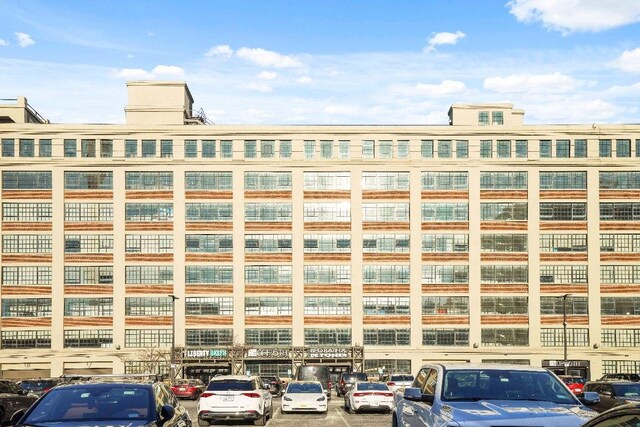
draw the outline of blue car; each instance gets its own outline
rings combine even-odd
[[[457,427],[513,426],[578,427],[598,414],[586,406],[600,401],[597,394],[586,392],[580,401],[558,377],[546,369],[527,366],[484,364],[430,364],[422,367],[411,386],[396,394],[392,425],[406,427],[428,426]]]

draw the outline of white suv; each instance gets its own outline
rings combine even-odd
[[[265,389],[260,378],[253,376],[230,375],[211,378],[206,390],[200,396],[197,407],[198,421],[199,426],[208,426],[216,420],[253,420],[256,425],[265,425],[267,420],[272,417],[273,412],[272,405],[272,396],[269,390]]]

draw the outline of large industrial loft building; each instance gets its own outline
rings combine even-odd
[[[351,368],[372,373],[413,372],[429,360],[524,363],[595,377],[611,372],[640,372],[640,125],[524,125],[524,112],[508,104],[454,104],[449,111],[450,125],[259,126],[210,124],[192,111],[193,99],[185,83],[129,81],[125,124],[50,124],[21,98],[0,105],[2,240],[0,369],[3,377],[14,378],[174,369],[181,377],[206,377],[225,372],[291,375],[303,363],[328,363],[336,373]]]

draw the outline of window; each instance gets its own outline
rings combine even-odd
[[[599,140],[599,157],[612,157],[612,144],[611,140]]]
[[[616,203],[600,203],[600,221],[635,221],[640,219],[640,203],[614,202]]]
[[[304,191],[323,191],[346,190],[351,190],[350,176],[350,172],[304,172]]]
[[[125,190],[173,190],[173,172],[125,172]]]
[[[541,343],[543,347],[563,347],[565,342],[565,332],[563,328],[542,328],[540,334]],[[589,332],[588,328],[567,328],[566,333],[566,340],[567,346],[576,347],[589,347]]]
[[[233,297],[187,297],[185,300],[185,314],[188,316],[204,316],[209,315],[220,316],[222,315],[233,316]]]
[[[112,158],[113,156],[113,140],[109,139],[101,139],[100,142],[100,156],[103,158]]]
[[[81,142],[81,157],[86,158],[92,158],[96,157],[96,140],[94,139],[82,139]]]
[[[161,140],[160,148],[161,150],[161,157],[164,158],[172,158],[173,156],[173,140]]]
[[[464,329],[422,329],[422,345],[427,346],[469,346],[469,328]]]
[[[621,315],[625,316],[634,315],[640,315],[640,297],[601,297],[601,315]]]
[[[260,143],[260,154],[261,158],[271,158],[275,157],[275,141],[273,140],[261,140]]]
[[[52,172],[13,171],[2,171],[2,190],[52,190]]]
[[[331,159],[333,156],[333,141],[329,140],[325,141],[320,141],[320,157],[324,159]]]
[[[362,203],[362,217],[363,221],[380,222],[394,221],[405,222],[409,222],[409,203]]]
[[[304,203],[303,211],[304,221],[315,222],[351,222],[350,207],[350,202],[336,202],[334,203],[328,202],[326,203]],[[288,205],[289,211],[288,221],[291,221],[291,204]]]
[[[636,265],[600,265],[600,282],[604,284],[633,284],[640,283],[640,266]]]
[[[481,265],[481,283],[528,283],[528,265]]]
[[[215,158],[216,156],[216,141],[214,140],[203,140],[201,141],[202,145],[202,158]]]
[[[215,346],[233,346],[233,329],[185,329],[186,341],[186,346],[200,347]]]
[[[2,298],[2,317],[51,317],[52,307],[51,298]],[[1,331],[4,333],[7,331]]]
[[[503,297],[483,296],[481,299],[481,315],[524,315],[528,314],[528,297],[514,296]]]
[[[266,253],[292,253],[292,235],[266,235],[260,234],[258,235],[245,235],[245,252]],[[229,239],[233,236],[229,235]]]
[[[273,316],[292,315],[292,297],[245,297],[245,316]]]
[[[278,143],[280,144],[279,155],[280,158],[291,158],[292,156],[292,142],[289,140],[282,140]]]
[[[245,342],[247,345],[264,346],[291,346],[292,342],[292,330],[289,328],[281,328],[257,329],[249,328],[245,330]]]
[[[409,190],[409,172],[363,172],[362,181],[362,186],[363,190],[383,190],[388,191]]]
[[[64,330],[64,348],[109,348],[113,346],[113,334],[112,330],[102,329],[93,330]]]
[[[77,157],[77,141],[74,139],[65,139],[64,142],[64,157],[68,158],[73,157]]]
[[[363,315],[410,315],[409,301],[409,297],[397,297],[393,296],[377,297],[364,297],[363,298]]]
[[[600,234],[600,252],[640,252],[640,234]]]
[[[328,234],[316,235],[308,235],[304,234],[304,253],[351,253],[351,240],[350,235],[332,235]]]
[[[409,141],[405,140],[400,140],[398,141],[397,142],[397,157],[400,159],[408,159],[410,154],[409,149]]]
[[[528,177],[527,172],[480,172],[480,188],[483,190],[527,190],[527,179]]]
[[[601,342],[603,346],[614,347],[636,347],[640,346],[640,329],[602,329]]]
[[[568,296],[566,299],[562,296],[540,296],[540,302],[541,306],[540,311],[540,315],[563,315],[565,312],[569,315],[588,315],[588,297]]]
[[[148,234],[143,235],[131,234],[127,234],[125,237],[125,253],[173,253],[173,235],[167,234],[162,235]],[[189,240],[189,235],[186,235],[187,243]],[[189,252],[189,246],[188,243],[186,251]]]
[[[292,172],[245,172],[245,176],[244,180],[245,184],[245,191],[258,190],[292,190]]]
[[[587,234],[540,234],[540,251],[544,253],[555,252],[587,252]]]
[[[448,140],[438,140],[438,157],[441,158],[451,158],[452,156],[452,141]]]
[[[365,234],[363,237],[363,253],[408,253],[410,248],[409,241],[409,234]]]
[[[540,153],[539,151],[540,158],[551,158],[552,156],[552,141],[550,140],[540,140],[539,145]]]
[[[173,302],[171,298],[167,297],[125,297],[125,315],[130,316],[171,316],[173,313]]]
[[[527,234],[481,234],[481,252],[527,252]]]
[[[76,222],[86,221],[89,222],[105,222],[113,220],[113,203],[65,203],[65,221]]]
[[[568,140],[557,140],[556,143],[556,157],[559,158],[569,158],[570,156],[570,141]]]
[[[422,297],[422,315],[437,315],[441,316],[446,315],[469,315],[469,297],[465,296],[430,296],[428,297]]]
[[[422,265],[422,284],[451,284],[458,283],[467,284],[469,275],[468,273],[469,269],[468,265]]]
[[[421,190],[468,190],[468,172],[422,172],[421,181]]]
[[[88,190],[92,189],[103,190],[113,190],[113,172],[72,172],[66,171],[64,174],[65,190]]]
[[[410,270],[408,265],[363,265],[363,283],[368,284],[408,284],[410,279],[409,270]]]
[[[292,207],[291,203],[245,203],[245,221],[250,222],[263,221],[290,222],[292,219]],[[228,204],[230,210],[232,204]],[[228,220],[232,220],[232,216]]]
[[[220,147],[221,157],[224,158],[233,158],[233,141],[229,140],[221,140],[220,143]]]
[[[587,183],[587,175],[585,171],[576,171],[566,172],[540,172],[540,190],[582,190],[586,189]],[[602,180],[602,174],[601,176],[601,182]]]
[[[132,265],[130,266],[125,266],[125,284],[173,284],[173,265]]]
[[[142,157],[145,158],[149,158],[156,157],[156,140],[142,140]]]
[[[169,203],[125,203],[125,221],[146,222],[171,221],[173,220],[173,204]],[[187,214],[189,211],[187,203]]]
[[[362,143],[362,158],[365,159],[373,159],[375,156],[375,144],[373,140],[363,140]]]
[[[253,140],[245,140],[244,143],[244,158],[247,159],[257,158],[257,141]]]
[[[481,211],[481,221],[523,221],[528,219],[528,203],[480,203]]]
[[[350,328],[337,328],[333,329],[315,328],[304,328],[304,345],[307,346],[332,345],[341,346],[350,346],[352,343],[352,334]]]
[[[35,144],[33,139],[20,139],[19,142],[19,153],[20,157],[34,157],[35,155]]]
[[[5,331],[2,331],[1,345],[3,349],[33,349],[37,348],[44,349],[51,348],[51,332],[47,330],[31,330],[27,331],[23,330],[19,331]]]
[[[36,234],[2,234],[2,253],[10,254],[11,253],[52,253],[52,236],[49,234],[44,235]]]
[[[468,140],[457,140],[456,143],[456,158],[459,158],[464,159],[468,158],[469,148],[469,144]]]
[[[304,158],[307,159],[311,159],[315,157],[316,140],[305,140],[304,143]]]
[[[328,297],[313,296],[311,297],[304,297],[304,315],[351,315],[351,297],[334,297],[326,296]]]
[[[481,332],[481,342],[483,346],[529,346],[529,330],[526,328],[516,328],[512,329],[504,328],[483,328]]]
[[[468,252],[468,240],[469,242],[468,234],[424,234],[422,237],[422,252]]]
[[[190,253],[233,253],[233,236],[229,234],[187,234],[185,237],[185,252]]]
[[[2,266],[2,285],[51,285],[52,281],[52,268],[49,266]]]
[[[125,157],[128,158],[133,158],[138,157],[138,142],[137,140],[133,140],[127,139],[129,140],[125,140]]]
[[[509,140],[498,140],[497,143],[497,158],[510,158],[511,156],[511,141]]]
[[[232,172],[185,172],[185,190],[232,190]]]
[[[3,221],[12,222],[10,221],[27,222],[48,222],[52,220],[52,207],[51,203],[2,203],[2,217]]]
[[[378,157],[382,159],[392,159],[393,157],[393,141],[387,140],[380,140],[382,141],[378,141],[378,149],[376,155]]]
[[[304,284],[351,284],[351,265],[304,265]]]
[[[540,221],[582,221],[586,220],[586,203],[569,203],[549,202],[540,203]]]
[[[213,285],[228,284],[233,284],[233,266],[215,265],[189,265],[185,267],[185,283],[190,284],[209,284]]]
[[[574,157],[577,158],[586,158],[587,156],[587,140],[582,139],[578,139],[574,141]]]
[[[493,156],[493,141],[491,140],[481,140],[480,143],[480,157],[483,158],[492,158]]]
[[[113,298],[64,298],[64,316],[75,317],[109,317],[113,316]]]
[[[125,329],[125,348],[146,348],[167,347],[171,347],[173,334],[171,329]]]
[[[80,235],[72,234],[67,234],[65,237],[65,253],[113,253],[113,235],[103,234],[84,234]]]
[[[246,284],[258,284],[262,285],[267,284],[292,284],[292,266],[288,265],[246,265],[244,268],[244,279]]]
[[[492,124],[497,125],[503,125],[504,123],[504,119],[503,112],[501,111],[492,111]]]
[[[574,284],[587,283],[587,265],[540,265],[540,283],[551,284]]]
[[[489,121],[489,112],[487,111],[480,111],[478,114],[478,124],[481,126],[485,126],[490,124]]]
[[[516,140],[515,142],[516,154],[516,158],[527,158],[528,156],[528,141],[526,140]]]
[[[196,158],[198,153],[198,144],[197,140],[185,140],[184,143],[184,157],[187,158]]]
[[[15,157],[15,143],[14,139],[6,139],[4,138],[1,140],[2,144],[2,156],[5,157]]]
[[[339,145],[338,158],[341,159],[349,159],[350,157],[350,149],[351,151],[350,141],[346,140],[341,140],[340,142],[339,140]]]
[[[388,329],[379,329],[365,328],[363,332],[364,336],[363,343],[364,345],[379,346],[410,346],[410,329],[406,328]]]
[[[601,171],[599,175],[599,189],[633,189],[635,190],[640,189],[640,172],[636,171],[610,172],[603,172]]]
[[[421,154],[422,158],[433,158],[434,156],[434,144],[433,140],[422,140],[421,143]]]
[[[422,203],[422,221],[468,221],[468,203]]]

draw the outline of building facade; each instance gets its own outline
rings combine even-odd
[[[251,126],[210,124],[192,111],[193,97],[182,82],[129,82],[125,125],[50,124],[21,98],[0,106],[2,250],[0,369],[3,377],[21,378],[83,373],[135,372],[172,366],[180,376],[207,376],[225,372],[249,372],[290,376],[301,363],[329,363],[335,372],[355,368],[376,374],[416,371],[423,362],[446,361],[526,363],[596,378],[607,372],[640,372],[640,125],[524,125],[524,112],[508,104],[454,104],[449,111],[450,125],[364,126]]]

